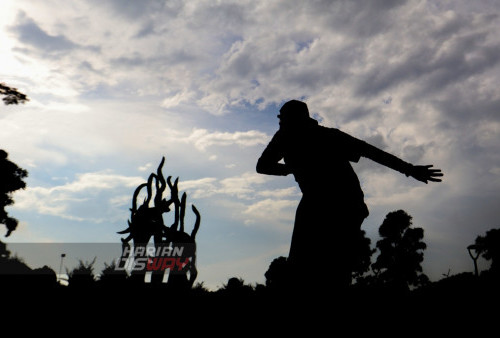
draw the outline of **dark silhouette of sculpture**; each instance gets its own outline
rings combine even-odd
[[[4,84],[6,83],[0,83],[0,95],[5,96],[1,99],[3,100],[5,105],[24,103],[29,100],[26,95],[20,92],[15,88],[10,87],[6,85]]]
[[[398,210],[388,213],[379,229],[379,233],[382,239],[378,241],[376,245],[380,252],[376,260],[372,265],[373,270],[376,271],[376,278],[380,284],[390,287],[395,290],[408,290],[410,286],[421,286],[428,282],[427,276],[422,273],[423,252],[426,248],[426,244],[422,241],[424,236],[424,232],[422,228],[412,228],[412,217],[402,210]]]
[[[184,221],[187,196],[185,192],[179,200],[178,185],[178,178],[172,183],[170,175],[165,181],[162,171],[165,160],[164,156],[155,174],[151,173],[148,182],[138,186],[133,195],[131,214],[131,218],[128,222],[129,227],[117,233],[130,235],[122,240],[123,246],[123,252],[130,252],[129,240],[133,240],[134,248],[146,248],[152,237],[155,247],[168,245],[172,247],[181,246],[188,246],[190,254],[189,262],[179,271],[174,274],[170,273],[167,284],[177,289],[191,288],[197,276],[196,261],[196,245],[195,238],[200,225],[201,216],[193,204],[192,210],[196,218],[191,234],[186,233],[184,229]],[[174,221],[172,225],[166,226],[163,220],[163,214],[169,212],[172,204],[174,208]],[[161,283],[163,279],[163,270],[153,272],[152,283]],[[137,208],[137,199],[140,192],[143,188],[147,188],[147,196],[141,205]],[[135,274],[139,280],[143,283],[145,271],[140,271]],[[170,192],[170,199],[162,198],[168,184]],[[145,249],[143,255],[133,259],[148,257]],[[155,194],[153,199],[153,182],[155,180]],[[155,206],[149,205],[152,199]]]
[[[17,228],[18,222],[17,220],[9,216],[4,207],[14,204],[11,194],[19,189],[23,189],[27,186],[24,180],[28,175],[27,171],[19,167],[14,163],[8,160],[8,153],[0,149],[0,224],[4,224],[7,229],[6,238]]]
[[[324,285],[326,281],[324,276],[335,275],[330,281],[335,286],[343,287],[350,284],[354,261],[345,257],[356,257],[356,239],[360,237],[360,226],[369,213],[359,181],[349,162],[357,162],[361,156],[369,158],[379,163],[425,183],[430,181],[439,182],[442,175],[439,169],[432,169],[432,165],[416,166],[406,162],[367,143],[351,136],[337,129],[320,126],[316,120],[310,118],[307,105],[303,102],[292,100],[283,105],[278,116],[280,127],[257,161],[257,173],[282,176],[293,174],[303,194],[297,209],[288,260],[302,284]]]
[[[143,183],[137,187],[133,195],[131,213],[131,219],[128,223],[129,227],[125,230],[118,233],[121,234],[129,233],[128,237],[121,240],[128,243],[132,238],[135,244],[147,244],[152,236],[157,244],[161,242],[164,227],[162,214],[170,211],[170,206],[174,201],[164,199],[162,195],[165,190],[166,183],[162,173],[162,169],[165,159],[163,158],[157,170],[157,176],[153,172],[150,176],[147,183]],[[141,205],[137,208],[137,199],[140,192],[145,186],[147,189],[147,196]],[[152,197],[152,185],[154,179],[156,186],[156,194],[154,200],[154,206],[150,208],[150,204]]]

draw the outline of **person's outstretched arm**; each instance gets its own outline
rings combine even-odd
[[[280,137],[278,133],[274,135],[274,136],[268,145],[263,152],[261,156],[258,160],[256,168],[257,173],[271,175],[285,176],[291,173],[289,167],[285,164],[279,162],[283,158],[283,154],[281,150]]]
[[[427,184],[429,181],[434,182],[442,182],[441,178],[443,175],[440,169],[432,169],[433,165],[413,165],[400,159],[397,157],[371,145],[363,141],[363,144],[362,156],[369,158],[378,163],[400,172],[417,180]]]

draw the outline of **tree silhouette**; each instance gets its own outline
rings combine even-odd
[[[371,242],[370,238],[366,237],[366,232],[360,229],[358,233],[358,237],[353,243],[355,246],[355,250],[352,250],[353,254],[354,255],[350,258],[354,260],[352,265],[353,269],[352,274],[354,279],[357,279],[361,277],[367,272],[369,271],[371,263],[371,256],[376,250],[371,248]]]
[[[4,84],[6,83],[0,83],[0,95],[6,96],[1,99],[3,100],[5,105],[24,103],[29,100],[26,95],[20,92],[15,88],[10,87],[6,85]]]
[[[234,277],[228,279],[228,283],[223,285],[218,291],[221,295],[225,295],[233,297],[236,296],[248,296],[252,294],[253,290],[252,286],[246,284],[242,278]]]
[[[96,261],[96,257],[90,262],[84,262],[81,260],[79,260],[79,265],[72,270],[67,272],[68,276],[68,283],[69,287],[78,287],[80,288],[85,287],[87,288],[94,284],[95,280],[94,269],[93,265],[94,265]]]
[[[382,284],[398,290],[406,290],[411,286],[419,286],[425,284],[428,280],[427,276],[422,273],[423,250],[425,250],[426,245],[422,240],[424,236],[424,232],[422,228],[412,228],[412,217],[403,210],[399,210],[388,213],[379,229],[379,233],[382,239],[377,242],[376,247],[379,249],[380,253],[372,267],[376,274],[377,281]]]
[[[17,228],[18,222],[17,220],[9,216],[5,209],[5,207],[14,203],[11,194],[15,191],[26,188],[26,184],[23,180],[28,176],[28,172],[7,159],[8,155],[5,151],[0,149],[0,223],[5,225],[7,229],[6,238]]]
[[[266,279],[266,287],[274,291],[286,291],[290,286],[291,273],[291,269],[288,262],[286,257],[280,256],[272,261],[268,269],[264,275]]]
[[[16,255],[12,256],[5,243],[0,240],[0,290],[5,293],[15,290],[37,290],[55,288],[57,279],[55,271],[46,265],[40,268],[33,269],[26,264],[23,259]]]
[[[495,276],[500,276],[500,228],[498,229],[492,229],[486,232],[486,236],[478,236],[475,241],[475,246],[481,256],[487,260],[491,260],[491,265],[489,271],[489,273]]]
[[[31,270],[25,263],[22,259],[16,256],[11,256],[11,252],[8,249],[6,243],[0,241],[0,275],[4,276],[5,275],[19,275],[28,274]]]
[[[191,290],[192,294],[203,295],[209,294],[210,292],[208,288],[204,285],[204,282],[198,282],[194,284]]]
[[[117,270],[117,265],[115,261],[110,264],[104,263],[104,268],[101,272],[99,280],[100,285],[118,287],[123,285],[127,282],[128,275],[125,271],[121,270]]]

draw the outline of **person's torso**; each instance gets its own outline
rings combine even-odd
[[[284,149],[284,161],[290,167],[295,178],[304,194],[313,193],[327,194],[330,198],[341,199],[363,199],[363,195],[358,178],[349,162],[350,152],[355,150],[348,149],[349,145],[343,143],[341,138],[337,137],[336,130],[320,126],[313,126],[297,132],[283,135],[284,139],[283,145]]]

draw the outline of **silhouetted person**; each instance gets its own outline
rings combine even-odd
[[[352,243],[359,233],[362,222],[369,214],[358,178],[349,162],[356,162],[363,156],[425,183],[429,181],[439,182],[442,175],[440,169],[431,169],[432,165],[422,166],[415,166],[337,129],[320,126],[316,120],[310,118],[307,106],[304,102],[293,100],[283,105],[278,116],[280,127],[260,157],[257,164],[257,173],[284,176],[293,174],[303,194],[297,210],[288,261],[292,269],[292,276],[302,287],[327,288],[347,287],[351,282],[352,261],[356,255],[352,250],[356,246]]]

